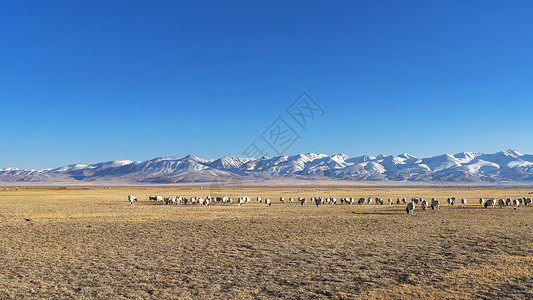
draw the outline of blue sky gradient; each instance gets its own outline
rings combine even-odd
[[[0,97],[2,104],[0,123],[0,167],[46,168],[81,162],[89,163],[119,159],[144,160],[160,156],[184,156],[190,154],[213,158],[228,155],[242,156],[243,150],[279,116],[286,117],[285,110],[302,91],[307,91],[325,110],[324,116],[315,120],[286,154],[313,152],[331,154],[342,152],[348,155],[409,153],[424,156],[465,151],[494,152],[508,148],[533,154],[533,26],[532,1],[189,1],[4,1],[0,3]]]

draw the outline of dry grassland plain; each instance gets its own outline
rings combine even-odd
[[[531,197],[533,189],[431,188],[242,188],[209,191],[198,187],[191,188],[134,187],[105,189],[101,188],[35,188],[0,191],[0,299],[23,298],[176,299],[313,299],[318,298],[347,299],[473,299],[533,299],[533,207],[483,209],[478,203],[479,197]],[[422,211],[418,206],[412,215],[406,215],[405,205],[306,205],[279,203],[279,196],[290,197],[332,196],[337,197],[427,198],[436,197],[442,202],[439,210]],[[218,205],[206,207],[188,205],[168,206],[148,202],[148,196],[152,194],[166,196],[246,195],[252,198],[252,203],[244,205]],[[446,204],[446,197],[468,198],[468,206],[449,208]],[[257,196],[273,199],[271,208],[255,202]],[[135,194],[139,200],[129,207],[127,194]]]

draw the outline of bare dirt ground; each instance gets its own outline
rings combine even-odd
[[[532,189],[414,188],[246,188],[210,191],[192,188],[23,189],[0,192],[0,298],[55,298],[255,299],[285,298],[294,299],[324,298],[343,299],[478,298],[489,299],[533,299],[533,207],[482,209],[478,203],[479,197],[532,197]],[[405,198],[418,197],[429,199],[434,196],[441,200],[441,209],[423,212],[418,206],[413,215],[406,215],[405,205],[326,205],[320,206],[279,203],[279,196],[289,197],[310,196]],[[157,205],[147,200],[150,193],[166,196],[246,195],[252,197],[252,203],[241,206],[216,205],[211,207]],[[446,197],[468,198],[468,208],[446,207]],[[255,202],[256,196],[273,199],[270,207]],[[140,200],[129,207],[126,198],[128,194],[135,194]]]

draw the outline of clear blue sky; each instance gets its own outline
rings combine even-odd
[[[409,153],[425,156],[464,151],[494,152],[508,148],[533,154],[533,1],[187,1],[93,1],[2,1],[0,5],[0,167],[45,168],[80,162],[96,162],[120,159],[145,160],[160,156],[184,156],[190,154],[213,158],[232,154],[237,156],[275,120],[302,91],[307,91],[325,110],[324,116],[313,121],[287,154],[307,152],[348,155]]]

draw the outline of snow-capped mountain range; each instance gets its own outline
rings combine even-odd
[[[90,164],[75,164],[54,169],[40,170],[21,170],[12,168],[0,169],[0,183],[41,183],[45,184],[56,183],[115,183],[144,184],[210,182],[247,181],[260,181],[265,182],[274,179],[357,181],[460,183],[533,183],[533,155],[526,155],[510,149],[492,154],[472,152],[464,152],[452,155],[448,154],[425,158],[415,156],[408,154],[349,157],[343,154],[332,155],[308,153],[291,156],[264,157],[260,159],[242,158],[227,156],[216,159],[208,159],[189,155],[185,157],[163,157],[141,162],[125,160]]]

